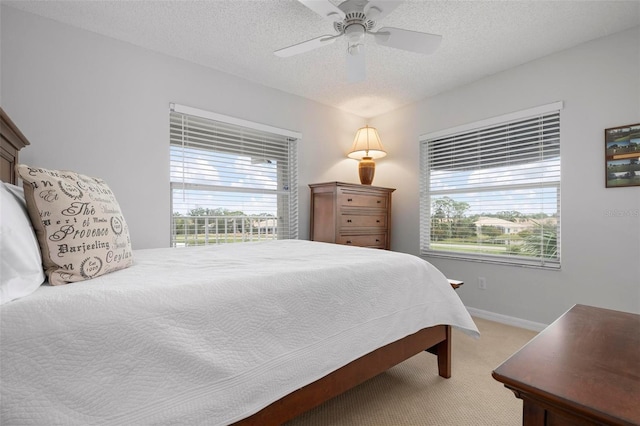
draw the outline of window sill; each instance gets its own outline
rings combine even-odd
[[[551,260],[543,261],[539,259],[515,258],[507,258],[502,256],[480,255],[463,254],[451,252],[428,250],[421,250],[420,256],[428,260],[428,258],[437,258],[453,260],[495,264],[499,265],[530,268],[559,271],[561,268],[561,263],[557,260]]]

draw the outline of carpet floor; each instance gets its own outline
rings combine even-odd
[[[516,398],[512,392],[492,378],[491,374],[494,369],[537,334],[536,332],[475,318],[482,337],[475,339],[454,328],[453,335],[452,376],[449,380],[437,375],[436,357],[426,352],[421,353],[351,390],[288,422],[287,426],[369,425],[381,426],[458,425],[516,426],[522,423],[522,401]]]

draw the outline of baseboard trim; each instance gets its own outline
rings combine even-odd
[[[471,307],[467,307],[468,312],[473,316],[504,324],[539,332],[546,328],[547,324],[540,323],[500,314],[475,308]]]

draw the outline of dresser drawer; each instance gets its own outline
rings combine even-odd
[[[379,214],[364,215],[358,214],[342,214],[340,217],[340,224],[341,228],[359,228],[363,227],[370,228],[381,228],[383,229],[387,227],[387,217],[386,213],[381,213]]]
[[[370,194],[371,195],[366,194],[352,193],[345,191],[340,191],[338,198],[339,204],[342,207],[355,207],[374,208],[387,209],[387,201],[388,197],[386,195]]]
[[[386,248],[386,234],[382,233],[381,234],[365,235],[341,235],[338,237],[336,242],[339,244],[350,245],[364,247],[382,248]]]

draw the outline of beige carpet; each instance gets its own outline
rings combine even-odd
[[[490,426],[507,425],[521,425],[522,402],[510,391],[491,377],[490,372],[537,334],[533,332],[481,319],[474,319],[482,335],[477,340],[457,330],[453,334],[453,357],[452,378],[444,379],[437,375],[436,356],[426,353],[419,354],[384,373],[289,422],[286,426],[371,425],[388,425],[392,426],[409,425],[486,425]]]

